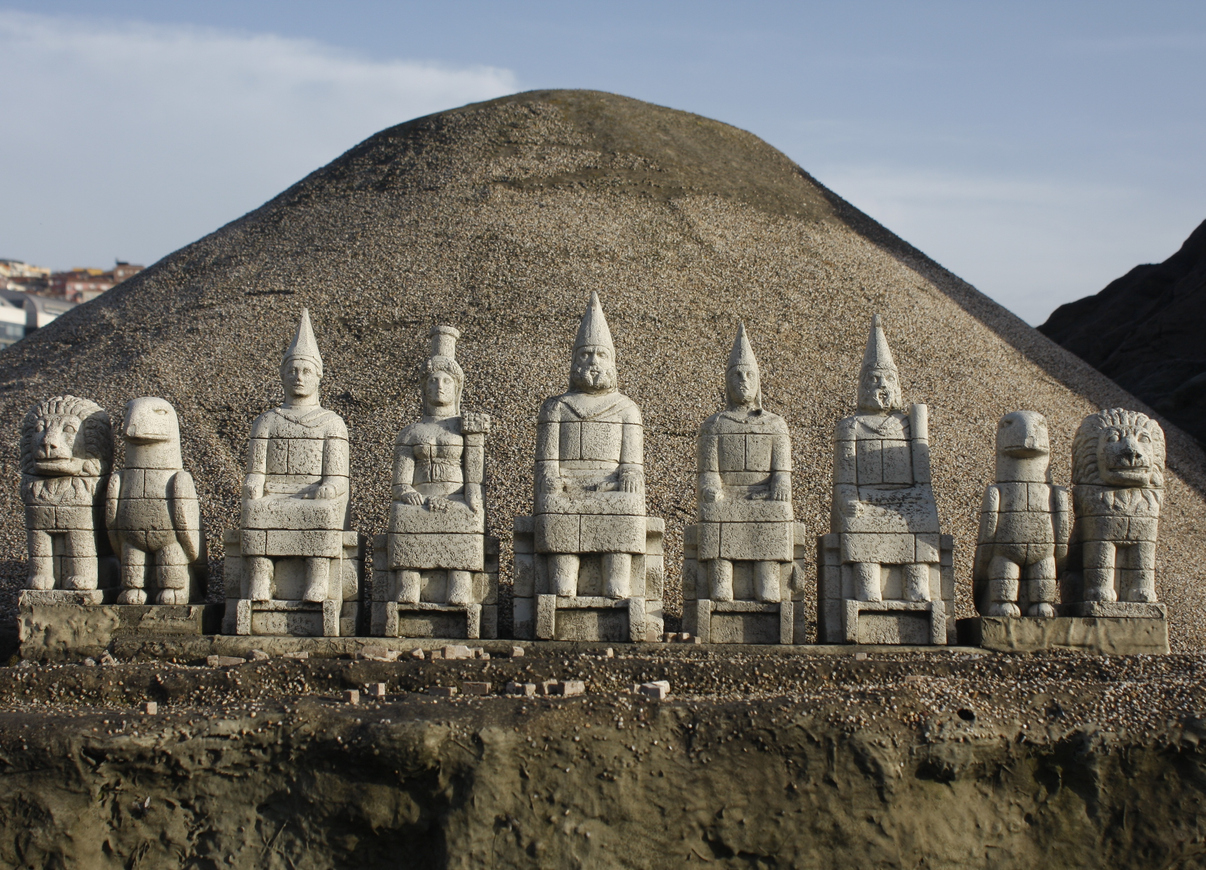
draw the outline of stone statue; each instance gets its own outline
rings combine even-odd
[[[664,581],[663,520],[645,515],[642,418],[636,403],[617,390],[616,356],[611,334],[597,295],[593,292],[574,341],[569,392],[545,400],[539,412],[534,473],[534,516],[516,516],[514,528],[515,581],[512,593],[515,636],[562,640],[642,641],[661,633],[663,625],[662,597]]]
[[[535,480],[536,551],[547,554],[551,584],[557,596],[577,595],[580,555],[590,553],[603,554],[603,596],[622,600],[630,595],[632,555],[644,552],[646,540],[642,418],[636,403],[618,391],[614,344],[597,293],[593,293],[574,342],[569,392],[545,400],[538,417]]]
[[[1072,483],[1075,518],[1064,603],[1073,605],[1081,616],[1163,616],[1163,605],[1158,605],[1155,584],[1155,546],[1162,499],[1165,453],[1164,433],[1158,424],[1144,414],[1123,409],[1107,409],[1086,417],[1077,431],[1073,445]]]
[[[1000,418],[996,439],[996,483],[986,488],[981,508],[979,533],[974,565],[974,595],[977,611],[986,616],[1031,616],[1052,617],[1056,615],[1057,575],[1063,572],[1072,522],[1070,498],[1067,488],[1052,485],[1049,467],[1050,447],[1046,420],[1040,413],[1017,410]]]
[[[737,334],[726,369],[727,409],[709,417],[700,428],[697,445],[698,474],[697,487],[699,526],[698,558],[706,573],[709,597],[717,602],[733,601],[733,561],[753,562],[755,599],[772,603],[781,599],[782,564],[793,562],[793,515],[791,501],[791,446],[784,418],[763,410],[758,366],[742,324]]]
[[[341,417],[319,405],[319,386],[324,370],[307,309],[303,309],[295,337],[285,354],[280,373],[285,395],[284,405],[261,414],[252,425],[243,495],[241,549],[247,564],[247,599],[264,602],[274,598],[274,560],[284,557],[304,558],[304,587],[300,599],[313,603],[343,596],[330,590],[330,563],[343,555],[343,531],[349,528],[349,454],[347,429]]]
[[[29,589],[96,591],[101,580],[98,556],[105,556],[109,550],[104,528],[103,499],[112,460],[112,434],[109,414],[93,401],[68,395],[51,398],[35,405],[23,420],[20,443],[22,496],[24,501],[29,555]]]
[[[925,642],[917,631],[897,632],[903,620],[914,620],[924,613],[929,621],[931,642],[940,643],[955,627],[945,625],[947,612],[953,604],[953,574],[949,569],[949,538],[941,534],[930,478],[927,407],[916,403],[904,410],[899,377],[878,315],[874,316],[860,372],[857,413],[840,421],[836,428],[831,533],[821,545],[834,551],[821,561],[840,567],[840,579],[822,580],[819,599],[847,601],[842,619],[845,640],[854,641],[866,610],[869,625],[879,625],[862,642]],[[832,618],[819,614],[823,634],[836,631]],[[891,600],[895,604],[883,607],[863,606]]]
[[[454,357],[459,331],[451,326],[434,326],[431,331],[431,354],[419,371],[419,384],[423,402],[423,417],[405,428],[397,436],[393,458],[392,501],[386,546],[390,581],[386,596],[374,592],[374,599],[398,603],[393,611],[424,602],[466,608],[469,615],[464,637],[480,637],[480,604],[490,599],[485,635],[496,635],[496,614],[493,606],[497,576],[496,564],[487,569],[487,561],[496,563],[496,540],[487,538],[483,488],[484,470],[484,442],[491,426],[488,414],[460,412],[465,373]],[[380,606],[374,605],[374,634],[407,634],[406,623],[391,631],[389,615],[376,616]],[[415,632],[430,636],[436,629],[430,625]],[[407,618],[430,621],[421,610]]]
[[[126,444],[124,469],[110,475],[106,503],[106,519],[110,541],[121,562],[121,590],[116,603],[135,605],[146,604],[148,578],[157,604],[186,604],[204,597],[205,544],[196,489],[191,475],[182,466],[178,418],[171,404],[160,398],[143,397],[130,401],[126,407],[122,432]]]

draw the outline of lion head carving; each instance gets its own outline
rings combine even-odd
[[[21,469],[24,475],[39,477],[99,477],[108,473],[112,460],[112,433],[109,415],[103,408],[89,400],[68,395],[51,398],[36,404],[24,418],[21,435]]]
[[[1086,417],[1077,431],[1073,444],[1072,483],[1078,485],[1155,489],[1162,488],[1165,459],[1164,433],[1158,423],[1142,413],[1123,409],[1107,409]]]

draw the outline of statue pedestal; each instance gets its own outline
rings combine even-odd
[[[662,599],[664,578],[663,519],[646,516],[645,553],[632,555],[630,596],[619,600],[602,596],[602,553],[581,554],[578,589],[581,594],[574,596],[556,596],[551,589],[546,555],[534,551],[535,524],[532,516],[519,516],[514,521],[514,575],[513,622],[515,638],[576,641],[642,642],[662,634],[664,625]]]
[[[224,531],[226,608],[221,633],[233,635],[298,636],[355,636],[361,632],[361,567],[363,559],[363,541],[355,531],[343,531],[341,556],[330,560],[328,595],[325,601],[313,602],[301,600],[304,583],[304,560],[300,557],[274,557],[274,599],[259,602],[246,597],[246,562],[241,549],[242,531],[229,529]]]
[[[709,643],[786,644],[806,643],[807,615],[802,603],[804,570],[807,551],[805,525],[794,522],[788,526],[793,539],[791,549],[793,561],[780,563],[780,602],[757,602],[754,590],[753,561],[733,561],[733,600],[723,602],[712,599],[705,570],[698,560],[699,524],[687,526],[684,536],[683,591],[684,604],[683,630]]]
[[[1169,652],[1167,619],[1162,617],[1093,617],[1059,616],[1050,618],[1038,617],[978,617],[957,620],[959,644],[1006,652],[1031,652],[1048,649],[1070,649],[1095,654],[1123,655],[1136,654],[1164,654]]]
[[[466,605],[446,604],[447,571],[440,569],[421,572],[420,602],[408,603],[391,600],[393,588],[389,568],[388,535],[376,535],[373,539],[373,567],[371,585],[371,635],[382,637],[440,638],[457,639],[493,639],[498,637],[498,606],[499,540],[493,536],[484,536],[484,571],[472,573],[472,602]]]
[[[82,592],[24,590],[18,600],[18,633],[21,659],[41,661],[76,660],[84,656],[99,656],[113,640],[136,636],[148,641],[167,642],[217,632],[224,607],[219,604],[162,605],[119,605],[102,601],[107,595],[112,601],[119,589]]]
[[[918,535],[917,551],[924,549],[932,554],[932,544],[923,539],[938,538],[938,562],[930,566],[930,602],[915,602],[901,598],[901,565],[883,564],[883,600],[876,602],[857,600],[849,566],[842,561],[842,534],[830,533],[818,537],[817,643],[932,644],[955,644],[954,602],[953,538],[949,535]]]

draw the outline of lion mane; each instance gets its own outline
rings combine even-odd
[[[1102,438],[1114,431],[1123,436],[1145,434],[1149,436],[1153,472],[1150,485],[1144,488],[1158,489],[1163,487],[1163,474],[1165,462],[1165,444],[1163,431],[1156,421],[1142,413],[1125,409],[1116,408],[1102,410],[1085,418],[1078,429],[1073,442],[1072,481],[1074,485],[1107,486],[1098,467],[1098,448]]]
[[[74,416],[80,419],[84,435],[84,455],[77,457],[83,460],[81,476],[100,477],[108,474],[112,460],[112,429],[109,415],[101,406],[87,399],[66,395],[48,399],[38,403],[28,412],[22,423],[20,447],[21,466],[22,474],[31,477],[40,477],[35,465],[34,456],[35,426],[39,420],[57,416]]]

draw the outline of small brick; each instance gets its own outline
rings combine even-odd
[[[508,683],[506,689],[508,694],[527,696],[535,696],[537,693],[537,685],[534,683],[520,683],[512,681]]]
[[[360,694],[358,690],[352,689],[343,691],[343,699],[346,703],[354,705],[359,704],[360,698]]]
[[[265,661],[270,659],[272,657],[266,652],[259,649],[252,649],[249,653],[249,659],[252,661]]]
[[[412,659],[421,661],[425,659],[424,649],[416,647],[410,651],[409,655]]]
[[[452,698],[457,692],[456,687],[433,686],[428,688],[428,693],[434,696]]]
[[[606,658],[614,658],[615,653],[613,648],[607,648],[604,650],[603,657]]]
[[[465,682],[461,684],[461,690],[462,694],[480,696],[489,695],[491,690],[491,682]]]
[[[856,652],[854,655],[854,659],[857,661],[865,661],[867,658],[867,653],[863,652]]]
[[[302,661],[308,660],[309,656],[309,651],[299,651],[284,654],[284,658],[288,658],[293,660]]]
[[[209,667],[226,667],[244,664],[246,660],[242,658],[217,655],[212,655],[207,657],[206,662]]]
[[[668,681],[653,681],[639,685],[639,693],[653,700],[665,700],[670,694],[670,685]]]
[[[585,694],[585,682],[578,680],[564,681],[558,684],[556,694],[564,696],[572,696]]]
[[[368,684],[366,687],[366,695],[371,698],[384,698],[386,695],[386,684],[382,682]]]
[[[521,646],[512,646],[510,656],[513,658],[523,657],[525,654],[525,649]]]
[[[428,659],[432,661],[443,659],[444,655],[442,650],[434,649],[428,651]]]
[[[541,682],[538,686],[537,694],[546,696],[554,694],[554,687],[558,686],[558,681],[551,680]]]
[[[151,715],[156,715],[158,712],[157,702],[153,701],[146,701],[141,704],[141,711],[146,714]]]
[[[688,632],[682,632],[678,634],[676,639],[680,642],[690,642],[693,636]]]

